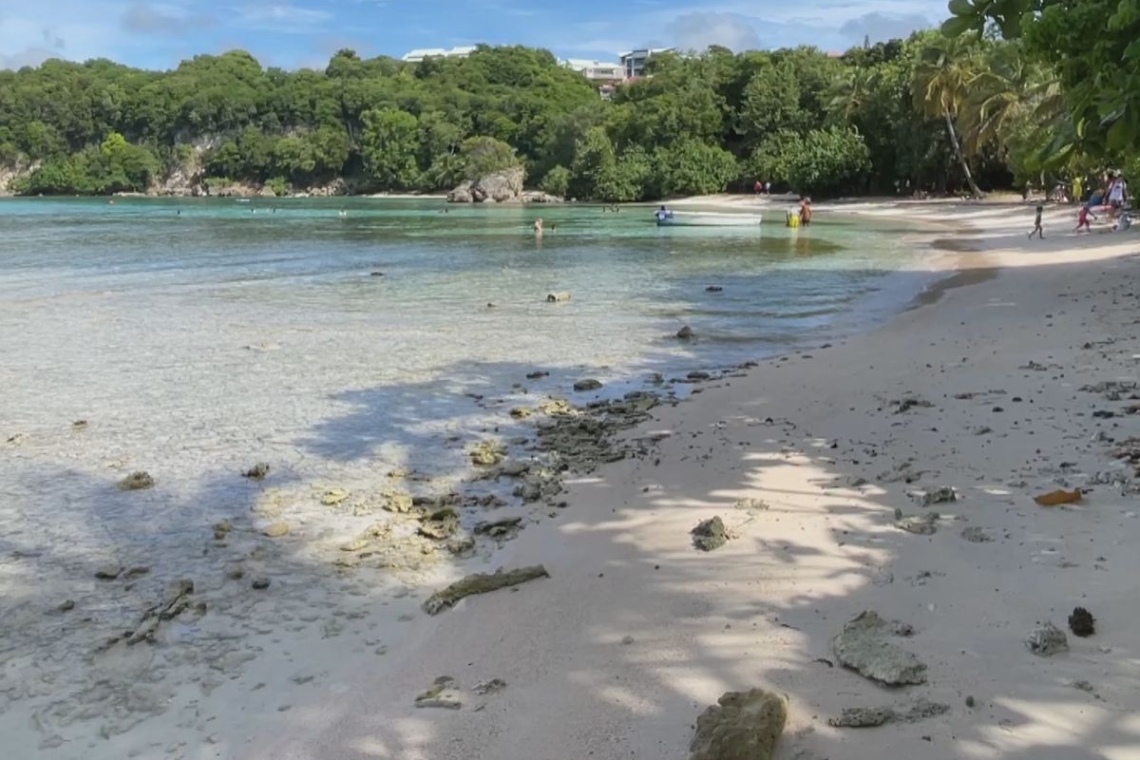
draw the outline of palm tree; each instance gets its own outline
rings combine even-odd
[[[943,117],[954,154],[961,166],[973,196],[980,199],[983,195],[973,178],[955,123],[963,110],[969,107],[972,83],[981,69],[975,35],[965,35],[949,38],[937,34],[921,52],[915,75],[912,93],[915,105],[922,113],[931,118]]]
[[[1043,126],[1056,125],[1066,114],[1061,86],[1056,74],[1042,67],[1027,63],[1017,44],[1004,44],[991,49],[984,68],[975,75],[969,84],[970,93],[967,102],[959,115],[958,124],[963,140],[965,153],[973,155],[992,142],[1005,142],[1018,126],[1028,120]]]
[[[845,69],[829,89],[827,96],[827,110],[832,119],[842,124],[853,122],[867,103],[877,75],[876,70],[855,66]]]

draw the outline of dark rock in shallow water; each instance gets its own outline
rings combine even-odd
[[[152,476],[142,470],[131,474],[127,476],[118,482],[117,486],[120,490],[131,491],[149,489],[153,487],[155,482]]]
[[[122,566],[116,561],[112,561],[97,568],[95,572],[95,577],[102,580],[113,580],[119,577],[122,572]]]
[[[721,518],[717,516],[698,524],[691,532],[693,539],[694,546],[703,551],[712,551],[723,546],[728,540],[727,530]]]
[[[449,507],[439,510],[424,518],[421,522],[417,530],[420,535],[435,540],[441,540],[452,537],[458,530],[460,525],[459,514],[453,509]]]
[[[787,721],[787,698],[757,688],[747,692],[728,692],[718,700],[718,705],[710,707],[698,717],[695,737],[690,746],[690,760],[770,760]]]
[[[522,517],[513,517],[499,520],[481,523],[475,527],[474,532],[478,535],[484,535],[495,538],[500,538],[512,536],[520,529]]]
[[[600,381],[590,378],[576,381],[573,385],[573,389],[578,392],[586,392],[600,389],[604,386]]]
[[[256,464],[251,468],[242,473],[242,476],[248,479],[260,481],[267,477],[270,471],[270,464],[262,462]]]

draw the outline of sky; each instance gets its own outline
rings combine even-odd
[[[560,57],[616,61],[620,52],[644,46],[668,46],[700,50],[713,43],[737,50],[812,44],[826,50],[844,50],[870,37],[872,43],[938,24],[947,14],[947,0],[689,0],[154,0],[0,0],[0,68],[16,68],[54,57],[80,61],[99,57],[145,68],[166,69],[195,54],[247,49],[267,66],[321,68],[338,48],[352,48],[363,56],[387,55],[398,57],[415,48],[487,44],[519,44],[547,48]]]

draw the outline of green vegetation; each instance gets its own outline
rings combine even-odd
[[[758,179],[812,195],[980,192],[1127,163],[1122,151],[1140,138],[1140,0],[952,0],[946,29],[855,49],[837,58],[809,48],[735,54],[715,47],[697,56],[655,56],[647,78],[618,87],[609,102],[546,51],[517,47],[481,47],[467,59],[430,59],[417,65],[340,50],[323,71],[264,69],[244,51],[194,58],[167,72],[140,71],[99,59],[81,65],[51,60],[39,68],[0,72],[0,165],[25,168],[18,191],[47,194],[143,191],[170,180],[216,190],[234,182],[282,193],[341,182],[351,191],[440,191],[487,173],[522,165],[531,184],[551,193],[601,201],[629,201],[748,188]]]

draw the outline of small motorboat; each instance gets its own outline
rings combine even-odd
[[[657,226],[691,226],[714,227],[738,227],[757,226],[761,224],[762,218],[760,214],[744,214],[705,212],[690,212],[664,211],[660,210],[654,213]]]

